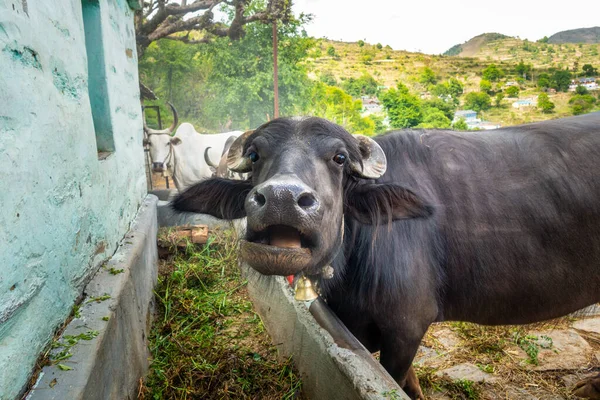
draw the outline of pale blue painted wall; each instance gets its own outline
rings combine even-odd
[[[22,390],[40,353],[50,341],[55,331],[67,317],[90,276],[116,249],[146,192],[142,143],[142,128],[132,10],[126,0],[98,0],[105,69],[104,77],[108,95],[104,102],[109,120],[105,120],[112,131],[114,152],[104,160],[99,160],[88,89],[88,68],[81,0],[0,0],[0,399],[13,399]]]

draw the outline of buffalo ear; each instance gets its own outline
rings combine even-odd
[[[425,203],[424,200],[413,192],[399,185],[391,184],[364,184],[356,187],[347,193],[344,211],[361,223],[372,225],[378,225],[383,222],[390,222],[393,220],[415,218],[425,218],[430,217],[433,213],[433,207]]]
[[[170,140],[171,144],[176,145],[178,145],[182,143],[182,139],[178,137],[172,137]]]
[[[252,188],[250,181],[232,180],[221,178],[213,178],[198,183],[190,187],[176,197],[171,203],[171,208],[178,212],[191,212],[208,214],[218,218],[228,220],[242,218],[246,216],[244,205],[245,199]]]

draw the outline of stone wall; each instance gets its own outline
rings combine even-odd
[[[15,399],[26,384],[38,356],[67,317],[85,285],[103,262],[113,254],[137,211],[146,192],[142,144],[142,128],[133,19],[133,11],[126,0],[56,0],[50,1],[0,0],[0,204],[2,208],[0,215],[0,399]]]

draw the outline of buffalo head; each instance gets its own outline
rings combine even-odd
[[[409,190],[394,184],[379,184],[373,181],[385,174],[387,163],[385,153],[375,141],[365,136],[352,135],[340,126],[320,118],[279,118],[271,121],[237,138],[228,152],[228,167],[235,172],[251,172],[251,180],[239,181],[217,178],[207,180],[190,187],[172,202],[174,210],[207,213],[226,220],[247,217],[247,234],[241,246],[241,257],[252,267],[263,274],[288,275],[300,272],[314,273],[330,263],[342,245],[344,215],[364,224],[375,224],[396,219],[428,216],[432,210]]]

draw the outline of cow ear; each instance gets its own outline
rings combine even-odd
[[[171,144],[176,145],[178,145],[182,143],[182,142],[181,138],[177,137],[172,137],[170,140]]]
[[[246,197],[252,188],[250,181],[232,180],[220,178],[212,178],[193,185],[177,196],[171,203],[171,207],[178,212],[191,212],[208,214],[218,218],[228,220],[242,218],[246,216],[244,206],[244,202]]]
[[[356,219],[363,224],[378,225],[384,222],[390,223],[393,220],[415,218],[425,218],[430,217],[433,213],[433,207],[425,203],[423,199],[410,190],[398,185],[392,184],[362,184],[347,193],[345,205],[345,212]]]

